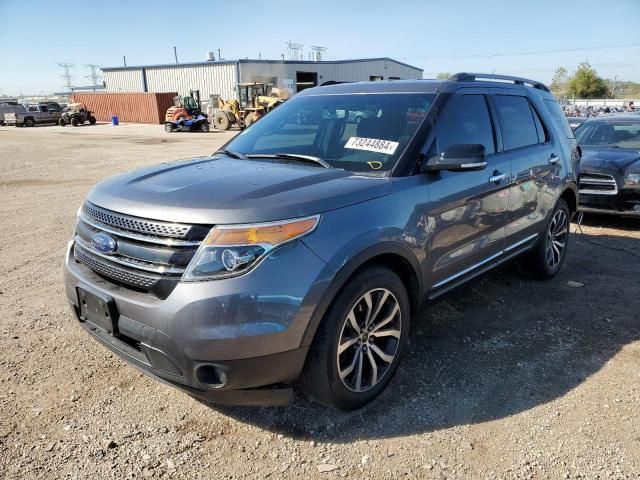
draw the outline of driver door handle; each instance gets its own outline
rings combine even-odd
[[[506,178],[506,173],[502,173],[496,170],[493,175],[489,178],[489,182],[492,183],[496,184]]]
[[[548,163],[553,165],[559,162],[560,159],[558,155],[552,154],[549,159],[548,162]]]

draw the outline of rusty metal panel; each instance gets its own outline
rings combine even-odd
[[[174,92],[152,93],[137,93],[133,92],[123,93],[106,93],[83,92],[74,94],[70,97],[72,102],[84,103],[99,121],[110,121],[113,116],[118,116],[120,122],[144,123],[159,124],[163,123],[166,110],[173,105],[173,97],[178,94]]]

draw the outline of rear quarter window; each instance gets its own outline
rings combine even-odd
[[[544,99],[544,103],[551,116],[552,120],[557,126],[565,135],[569,139],[574,139],[574,135],[569,123],[560,106],[557,101],[548,99]]]

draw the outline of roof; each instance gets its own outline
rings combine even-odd
[[[314,61],[308,60],[279,60],[247,59],[212,61],[206,61],[183,63],[159,64],[142,65],[111,67],[100,68],[103,72],[114,71],[139,70],[143,68],[177,68],[194,66],[213,65],[222,65],[250,63],[275,64],[290,64],[301,65],[318,64],[331,65],[368,62],[381,61],[386,61],[410,68],[423,73],[423,69],[386,57],[377,57],[375,58],[365,58],[337,60]]]
[[[356,93],[435,93],[442,84],[447,82],[440,80],[385,80],[381,81],[368,81],[341,83],[323,86],[308,88],[297,94],[298,96],[317,95],[345,94]]]

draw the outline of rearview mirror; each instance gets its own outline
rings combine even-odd
[[[481,170],[485,168],[488,163],[484,160],[485,154],[485,149],[484,145],[478,144],[453,144],[448,147],[442,152],[429,158],[422,166],[423,172],[444,170],[455,171],[468,171]]]

